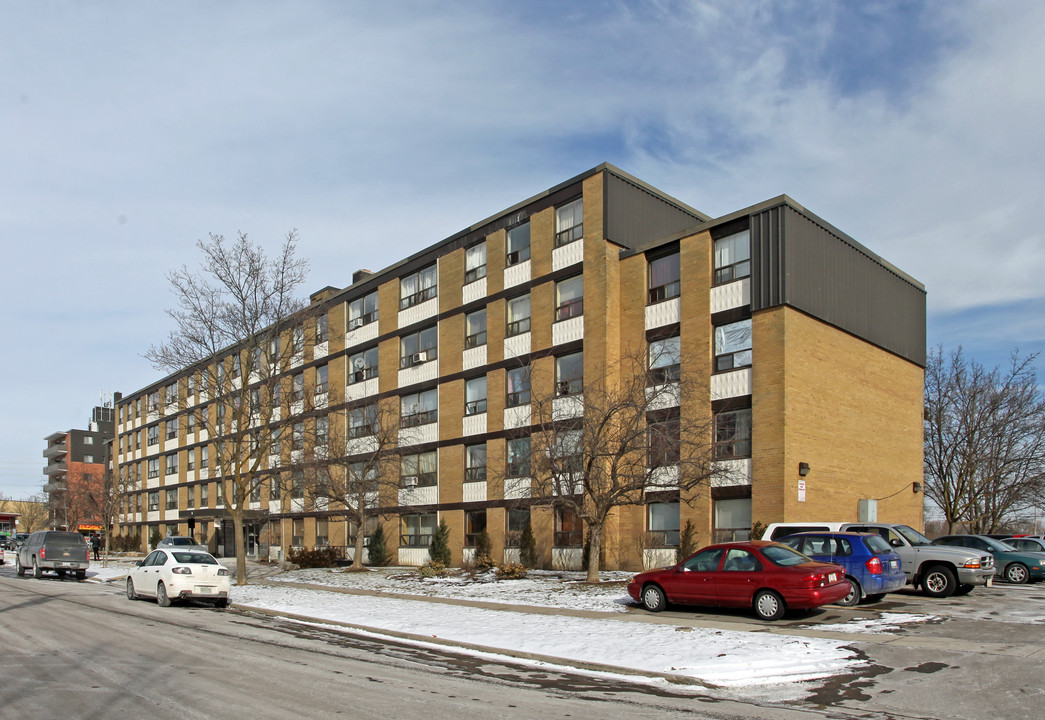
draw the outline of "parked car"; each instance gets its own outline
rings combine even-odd
[[[14,536],[14,544],[16,550],[19,547],[28,539],[29,533],[16,533]]]
[[[842,526],[843,522],[810,522],[806,523],[788,522],[776,522],[767,526],[761,538],[763,540],[779,541],[783,538],[795,534],[809,532],[839,532]]]
[[[808,532],[784,537],[780,542],[817,561],[843,565],[850,588],[849,594],[837,603],[844,606],[853,606],[865,599],[872,602],[880,601],[886,593],[897,591],[906,585],[907,579],[903,571],[901,558],[882,537],[876,534],[845,532]]]
[[[0,534],[0,550],[5,549],[13,550],[15,547],[14,539],[8,534]]]
[[[966,594],[979,585],[991,586],[995,572],[994,556],[987,552],[964,548],[935,545],[923,534],[906,525],[887,523],[844,523],[840,529],[845,531],[878,533],[900,555],[904,571],[910,584],[921,589],[924,595],[939,598]]]
[[[208,548],[198,543],[194,538],[186,536],[169,536],[164,538],[157,543],[156,548],[166,548],[190,550],[194,550],[202,552],[209,552]]]
[[[986,551],[993,555],[996,566],[1001,568],[1000,574],[1007,582],[1020,584],[1045,580],[1045,554],[1019,551],[1004,542],[982,535],[947,535],[934,540],[933,544],[969,548],[979,551]]]
[[[229,572],[210,553],[172,548],[158,548],[132,568],[126,580],[126,592],[128,599],[135,600],[141,597],[153,597],[161,607],[167,607],[176,601],[191,599],[213,602],[216,607],[222,608],[227,607],[231,583]]]
[[[28,569],[32,569],[34,577],[40,578],[45,570],[55,571],[59,578],[64,578],[67,572],[72,572],[81,580],[86,577],[86,571],[90,563],[88,548],[81,533],[61,531],[38,531],[29,535],[23,544],[18,548],[16,556],[16,568],[18,576],[23,576]]]
[[[1038,537],[1011,537],[1001,541],[1017,550],[1025,552],[1045,552],[1045,539]]]
[[[850,590],[841,565],[817,562],[784,545],[772,542],[751,541],[718,544],[705,547],[673,567],[641,573],[633,577],[628,587],[629,595],[651,612],[661,611],[670,603],[693,605],[732,607],[750,607],[763,620],[778,620],[787,609],[811,609],[843,599]]]

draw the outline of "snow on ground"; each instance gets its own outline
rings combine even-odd
[[[816,679],[850,671],[865,662],[843,642],[748,632],[669,626],[552,615],[535,616],[528,613],[318,591],[274,585],[250,585],[233,587],[233,603],[332,621],[483,646],[490,649],[539,654],[576,662],[601,664],[643,672],[677,674],[718,686],[737,687]]]
[[[820,625],[809,625],[804,627],[815,629],[828,630],[832,632],[851,633],[872,633],[876,634],[898,632],[903,625],[938,621],[938,617],[933,615],[909,613],[889,613],[880,618],[870,618],[856,619],[843,623],[834,623],[827,627]]]

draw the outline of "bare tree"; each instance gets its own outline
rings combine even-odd
[[[1012,515],[1039,502],[1045,479],[1045,405],[1032,364],[1037,355],[1022,356],[1013,352],[1008,368],[987,370],[984,366],[965,357],[960,348],[946,357],[940,347],[928,357],[925,391],[925,495],[943,511],[948,533],[962,522],[973,533],[993,532]]]
[[[19,515],[19,532],[30,533],[45,527],[48,516],[48,507],[46,497],[38,495],[24,500],[11,501],[14,509]]]
[[[215,450],[214,471],[224,504],[234,524],[238,584],[246,584],[246,549],[243,526],[246,507],[268,478],[263,471],[270,455],[279,455],[279,429],[291,415],[309,412],[311,398],[305,398],[302,376],[287,374],[302,361],[306,334],[305,302],[296,296],[308,273],[308,262],[296,257],[297,235],[290,231],[278,255],[271,257],[242,232],[231,244],[214,234],[196,244],[204,257],[198,270],[185,267],[168,274],[177,305],[167,313],[176,324],[165,343],[151,347],[145,355],[157,369],[172,373],[190,370],[186,386],[163,398],[166,408],[194,414],[193,421],[200,430],[206,430],[210,446]]]
[[[571,511],[585,523],[589,542],[587,581],[598,582],[603,531],[608,515],[618,507],[645,504],[649,492],[678,491],[681,501],[691,501],[695,490],[728,471],[713,459],[713,419],[707,399],[707,374],[692,369],[702,365],[697,357],[683,362],[676,345],[666,363],[661,357],[650,357],[652,345],[624,355],[600,376],[555,380],[553,392],[533,397],[534,424],[541,429],[533,434],[531,452],[532,496],[561,510]]]

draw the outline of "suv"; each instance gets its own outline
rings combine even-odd
[[[994,556],[989,553],[971,549],[935,545],[921,533],[906,525],[886,523],[844,523],[840,529],[845,531],[876,533],[883,537],[901,558],[908,584],[919,587],[925,595],[938,598],[968,594],[976,585],[991,586],[995,572]]]
[[[40,578],[45,570],[55,571],[60,579],[68,572],[74,572],[77,578],[83,580],[86,576],[86,571],[90,563],[88,546],[83,536],[76,532],[50,531],[38,531],[31,534],[19,548],[16,557],[16,567],[18,576],[24,576],[27,569],[32,569],[34,577]]]

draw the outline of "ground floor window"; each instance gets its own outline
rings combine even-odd
[[[567,507],[556,508],[555,518],[554,547],[581,547],[583,543],[583,530],[582,523],[573,508]]]
[[[657,545],[664,547],[677,547],[679,543],[680,519],[680,505],[677,501],[673,503],[650,503],[647,507],[647,526],[653,542]]]
[[[486,510],[465,511],[465,547],[476,547],[478,543],[478,539],[479,535],[485,532],[487,525]]]
[[[734,499],[718,500],[714,502],[714,542],[722,542],[748,540],[750,535],[752,519],[750,498],[738,498]]]
[[[437,525],[437,513],[426,513],[424,514],[410,514],[401,516],[401,530],[400,545],[404,547],[428,548]]]
[[[526,509],[509,509],[506,516],[506,527],[505,546],[509,548],[517,548],[521,547],[522,534],[531,521],[530,511],[527,507]]]
[[[296,518],[292,520],[292,534],[291,545],[295,547],[304,547],[304,518]]]
[[[329,520],[321,518],[316,520],[316,534],[315,547],[325,547],[329,545]]]

